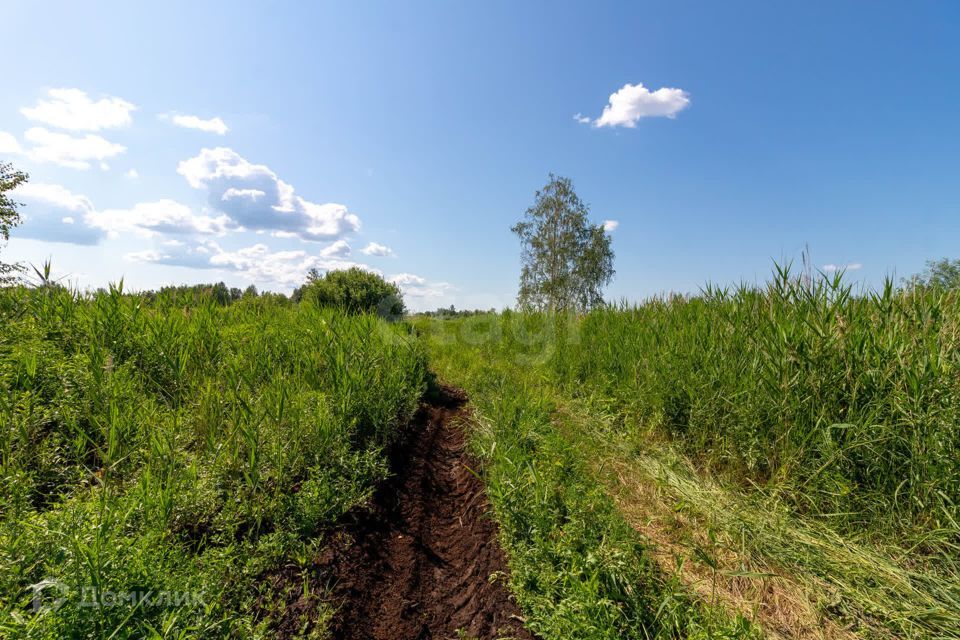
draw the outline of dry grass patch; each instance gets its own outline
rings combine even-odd
[[[662,445],[639,450],[631,439],[613,433],[610,418],[594,410],[568,403],[555,418],[565,435],[594,453],[590,465],[630,524],[651,542],[651,554],[665,571],[673,571],[691,589],[707,600],[747,617],[772,637],[807,638],[960,637],[960,582],[955,575],[907,565],[908,550],[881,548],[842,536],[825,525],[793,515],[782,503],[757,491],[749,496],[725,487],[697,472],[689,462]]]
[[[614,461],[602,469],[599,463],[595,469],[628,522],[650,542],[649,552],[665,572],[675,572],[686,586],[706,600],[746,617],[760,626],[768,636],[788,638],[812,638],[834,640],[857,637],[851,630],[824,616],[817,606],[817,598],[809,589],[780,568],[738,552],[723,533],[718,534],[704,518],[682,503],[676,503],[670,495],[648,478],[638,477],[624,461]],[[829,586],[821,583],[822,593],[831,593]]]

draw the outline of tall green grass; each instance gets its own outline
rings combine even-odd
[[[89,637],[270,637],[271,619],[282,614],[282,601],[268,591],[270,573],[305,562],[319,534],[342,513],[365,500],[387,469],[383,449],[414,411],[425,382],[425,356],[404,325],[389,325],[369,315],[350,317],[273,297],[249,297],[225,307],[209,296],[172,291],[159,295],[126,295],[120,286],[86,296],[55,286],[0,289],[0,636],[36,638]]]
[[[960,294],[932,289],[897,290],[889,281],[881,291],[856,295],[839,275],[808,281],[779,268],[767,287],[707,288],[700,296],[659,298],[640,305],[598,310],[584,317],[573,340],[559,340],[549,359],[549,371],[571,390],[587,387],[614,400],[628,419],[678,443],[689,455],[736,480],[762,485],[790,499],[800,512],[822,516],[845,530],[900,534],[915,532],[950,547],[960,543],[960,308]]]
[[[632,629],[616,619],[563,617],[582,604],[614,602],[643,611],[662,597],[663,587],[646,588],[641,602],[616,585],[632,584],[649,564],[642,553],[624,552],[628,537],[618,533],[597,484],[606,477],[614,494],[619,483],[642,487],[683,513],[697,513],[713,540],[742,562],[780,572],[811,595],[812,612],[866,637],[955,637],[960,579],[960,293],[927,288],[896,289],[890,281],[879,291],[856,291],[838,275],[805,278],[779,268],[765,286],[707,287],[699,295],[659,297],[636,305],[619,304],[576,317],[506,312],[456,319],[421,318],[417,324],[441,373],[465,385],[482,413],[484,427],[475,434],[491,462],[487,479],[517,575],[544,574],[518,585],[545,631],[597,628],[609,634],[660,633],[655,616]],[[702,613],[683,607],[670,629],[698,628]],[[595,572],[583,588],[580,555],[596,559]],[[700,539],[693,532],[673,531],[678,539]],[[637,565],[626,572],[623,557]],[[643,519],[643,504],[632,515]]]
[[[540,318],[510,313],[500,316],[491,314],[456,320],[419,320],[416,325],[428,346],[432,365],[443,380],[465,387],[477,412],[466,428],[474,455],[482,462],[482,476],[499,526],[500,538],[509,558],[511,588],[526,616],[526,626],[543,638],[579,638],[596,640],[674,638],[755,638],[760,634],[745,620],[709,603],[698,602],[673,573],[661,571],[646,553],[643,538],[628,525],[600,484],[590,477],[588,451],[571,444],[553,422],[559,406],[558,388],[544,381],[544,373],[538,366],[560,336],[553,332],[571,329]]]

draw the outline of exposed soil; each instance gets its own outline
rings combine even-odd
[[[318,561],[326,575],[337,612],[330,626],[334,638],[348,640],[416,640],[466,637],[481,639],[503,638],[534,639],[533,635],[523,628],[521,614],[505,586],[507,567],[481,483],[474,474],[465,449],[464,434],[452,419],[463,412],[466,399],[460,391],[441,387],[431,400],[423,404],[406,438],[391,455],[395,475],[378,490],[372,508],[354,515],[354,519]]]

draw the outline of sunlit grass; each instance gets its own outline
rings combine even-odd
[[[569,527],[581,526],[607,507],[595,486],[602,483],[636,530],[647,534],[646,549],[668,549],[656,559],[668,576],[674,552],[690,565],[676,573],[686,589],[707,604],[723,600],[717,576],[725,571],[732,586],[767,589],[776,574],[777,596],[792,599],[791,610],[752,617],[772,635],[792,626],[821,634],[819,620],[829,620],[832,635],[957,637],[960,621],[956,615],[960,594],[960,510],[960,333],[960,295],[928,288],[897,289],[890,281],[879,292],[855,292],[839,275],[805,278],[778,267],[767,286],[707,287],[700,295],[659,297],[643,303],[598,309],[579,318],[505,312],[452,320],[422,319],[417,323],[441,372],[467,385],[486,422],[487,456],[513,483],[527,477],[541,500],[572,485],[578,488],[559,502]],[[534,469],[545,442],[573,454],[580,467],[561,477]],[[490,476],[501,522],[536,518],[545,508],[509,501],[497,493],[500,479]],[[591,601],[579,588],[572,561],[556,565],[570,597]],[[624,597],[616,586],[605,585],[591,596],[597,602]],[[753,605],[732,591],[724,603],[731,614]],[[506,527],[507,544],[533,545],[518,528]],[[520,584],[535,599],[553,593],[540,584]],[[653,587],[641,609],[657,602],[659,591]],[[683,620],[701,620],[695,609],[684,608]],[[691,582],[713,574],[706,590]],[[542,619],[552,624],[551,608],[542,608]],[[602,571],[618,572],[616,561],[610,560]],[[627,629],[611,618],[608,629]],[[655,518],[663,527],[646,527]]]
[[[663,638],[753,638],[758,632],[744,618],[707,602],[699,601],[672,571],[662,572],[652,561],[639,534],[633,530],[589,471],[590,453],[565,438],[552,419],[558,405],[554,387],[545,383],[540,371],[518,364],[535,357],[531,351],[521,355],[502,349],[506,343],[499,340],[473,340],[500,320],[489,317],[472,319],[473,326],[449,325],[454,334],[441,335],[442,328],[421,322],[418,326],[430,348],[431,360],[441,378],[465,387],[477,412],[467,426],[473,451],[482,464],[482,474],[500,529],[500,539],[509,556],[511,588],[525,612],[528,627],[544,638],[638,639]],[[529,345],[539,341],[531,332]]]
[[[370,316],[346,316],[273,297],[248,298],[223,307],[208,297],[172,293],[146,296],[124,294],[120,286],[90,296],[50,285],[0,290],[0,597],[0,635],[7,637],[270,637],[269,598],[262,597],[262,576],[308,553],[318,535],[348,509],[364,501],[387,469],[382,451],[416,407],[425,379],[425,357],[403,325],[390,325]],[[167,593],[161,602],[115,605],[104,600],[133,592]],[[44,585],[44,580],[57,582],[45,590],[41,612],[32,610],[30,585]],[[62,607],[46,610],[62,588],[67,596]]]
[[[573,390],[582,384],[609,397],[633,423],[672,440],[688,454],[731,479],[760,484],[792,502],[798,511],[823,518],[848,531],[868,530],[923,539],[922,550],[935,554],[960,542],[960,375],[960,295],[929,289],[896,290],[890,282],[881,292],[855,295],[839,276],[806,282],[780,269],[766,288],[708,289],[701,296],[657,299],[642,305],[594,312],[583,320],[576,343],[560,341],[550,371]]]

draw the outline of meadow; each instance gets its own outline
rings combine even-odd
[[[270,578],[276,571],[308,566],[324,531],[348,510],[364,503],[388,471],[384,451],[414,412],[425,385],[426,356],[404,325],[292,303],[280,296],[246,296],[231,304],[195,288],[146,294],[124,294],[121,284],[91,295],[49,284],[0,290],[0,636],[30,638],[117,638],[270,637],[288,594],[276,591]],[[322,631],[322,619],[303,622]]]
[[[647,632],[665,627],[680,636],[736,628],[739,617],[772,637],[960,637],[960,509],[960,391],[958,337],[960,299],[955,292],[929,287],[897,288],[890,281],[880,292],[854,292],[841,276],[800,277],[778,268],[769,284],[734,288],[706,287],[699,295],[661,297],[636,305],[609,306],[577,317],[507,312],[452,320],[424,319],[417,324],[440,375],[466,388],[480,414],[474,441],[489,462],[488,483],[506,544],[516,561],[515,589],[536,609],[548,637],[642,637],[631,610],[648,611]],[[709,605],[705,611],[682,606],[684,592]],[[717,623],[716,610],[727,612],[727,624]],[[653,572],[642,578],[641,565]]]
[[[509,569],[502,578],[520,607],[526,628],[541,638],[960,638],[960,431],[959,295],[940,287],[886,285],[880,292],[855,291],[839,276],[802,277],[778,268],[769,283],[601,307],[581,315],[523,312],[426,314],[393,322],[275,295],[186,288],[129,294],[120,286],[82,294],[48,282],[0,289],[0,598],[0,636],[30,638],[327,637],[339,613],[327,599],[332,558],[351,557],[342,523],[363,523],[367,510],[408,515],[409,489],[385,496],[383,488],[434,486],[433,469],[462,466],[482,480]],[[471,457],[437,467],[433,445],[410,434],[417,408],[437,392],[436,380],[463,389],[469,401],[452,425],[436,424],[432,434],[462,428]],[[446,496],[452,510],[473,508],[481,497]],[[394,546],[417,526],[406,522]]]
[[[707,288],[701,296],[661,298],[639,306],[606,309],[589,314],[578,328],[578,341],[560,341],[549,369],[569,387],[586,385],[619,404],[630,424],[664,435],[700,463],[737,482],[762,485],[789,500],[797,511],[821,517],[844,531],[862,531],[875,536],[917,537],[925,551],[960,544],[960,430],[960,298],[956,292],[921,288],[897,289],[889,280],[881,291],[855,295],[839,275],[806,281],[781,270],[765,288]]]

